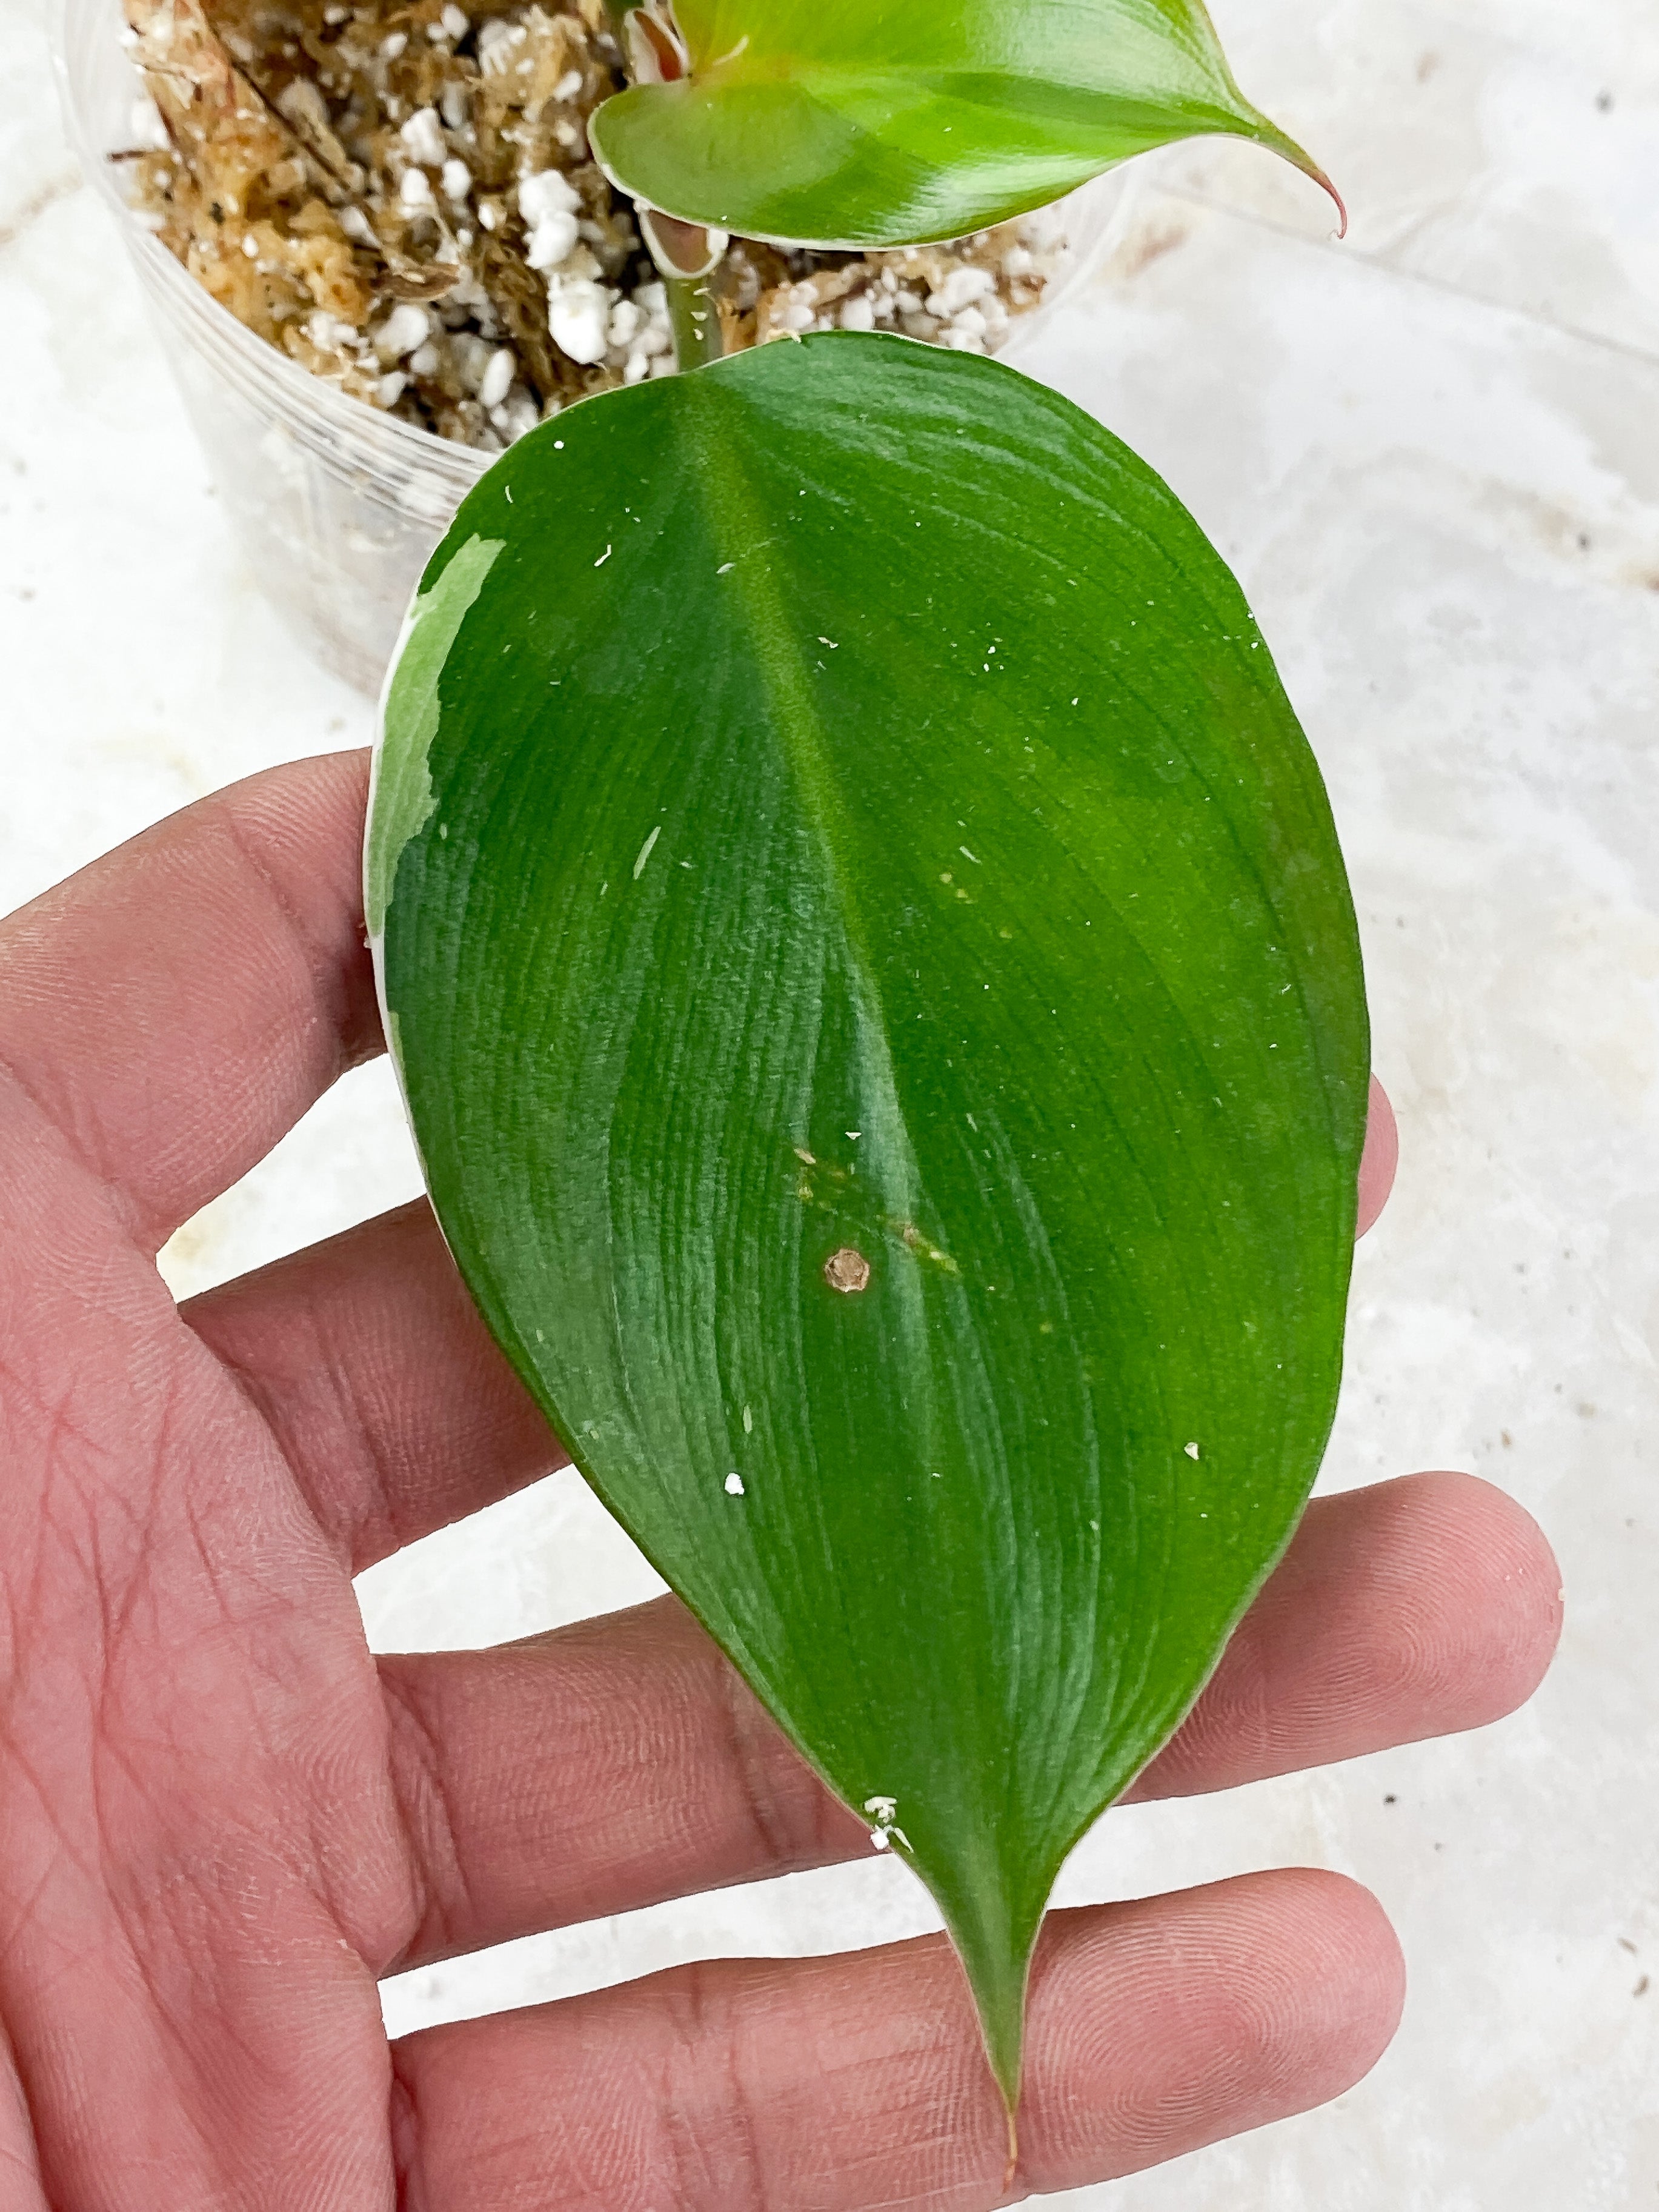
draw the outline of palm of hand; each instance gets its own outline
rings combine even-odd
[[[865,1844],[672,1601],[499,1651],[376,1660],[367,1650],[349,1573],[546,1471],[560,1455],[471,1315],[424,1207],[406,1209],[179,1310],[152,1264],[170,1231],[247,1169],[342,1070],[380,1046],[356,884],[365,770],[346,757],[276,773],[189,811],[11,919],[0,935],[0,2170],[7,2212],[506,2211],[512,2208],[990,2206],[1002,2186],[1002,2124],[951,1960],[936,1940],[841,1960],[722,1963],[386,2045],[376,1977],[528,1931],[851,1854]],[[1052,1919],[1035,1977],[1021,2194],[1122,2172],[1334,2094],[1371,2063],[1399,2008],[1397,1954],[1370,1898],[1336,1878],[1301,1872]],[[1139,1788],[1200,1790],[1497,1717],[1532,1687],[1556,1632],[1556,1571],[1538,1532],[1499,1494],[1461,1477],[1425,1476],[1318,1504],[1189,1723]]]

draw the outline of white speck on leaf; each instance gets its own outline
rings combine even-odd
[[[976,857],[963,845],[959,845],[958,850],[961,854],[975,865],[981,865]]]
[[[505,494],[507,503],[514,503],[512,492],[510,485],[504,487]]]
[[[637,881],[641,877],[660,834],[661,824],[653,828],[645,841],[634,865],[633,871],[634,879]]]
[[[726,1493],[730,1496],[740,1497],[745,1494],[744,1486],[741,1477],[736,1471],[728,1474],[725,1480],[724,1487]]]
[[[605,553],[592,564],[597,568],[605,564],[610,558],[613,550],[613,546],[608,543]]]
[[[716,572],[717,575],[723,575],[730,572],[735,566],[735,562],[727,562],[720,566]]]
[[[1200,1457],[1200,1446],[1195,1440],[1186,1443],[1183,1448],[1186,1455],[1196,1462]]]
[[[746,1404],[743,1408],[742,1416],[743,1426],[746,1435],[753,1432],[753,1419],[751,1408]]]
[[[878,1850],[887,1850],[896,1839],[908,1850],[911,1848],[908,1838],[902,1829],[895,1825],[898,1801],[890,1796],[876,1796],[865,1801],[863,1808],[878,1824],[870,1832],[872,1844]]]

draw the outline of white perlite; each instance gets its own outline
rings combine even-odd
[[[423,307],[406,301],[397,306],[374,334],[374,349],[381,360],[388,363],[410,356],[427,340],[431,328],[430,318]]]
[[[549,328],[556,343],[574,361],[586,367],[602,362],[607,349],[609,314],[617,295],[595,278],[555,270],[548,271]]]
[[[488,409],[494,409],[506,400],[513,385],[517,368],[516,357],[510,348],[503,347],[490,355],[477,388],[480,402]]]
[[[356,9],[300,0],[317,35],[300,60],[289,18],[248,0],[224,0],[183,67],[159,0],[152,31],[132,40],[157,112],[135,118],[134,194],[141,216],[213,295],[250,329],[348,394],[483,453],[499,450],[575,399],[669,373],[675,362],[667,299],[627,202],[593,164],[586,132],[591,113],[623,82],[620,51],[605,0],[514,0],[477,22],[457,0],[417,0],[396,33]],[[942,246],[836,258],[709,234],[720,251],[713,304],[726,350],[824,331],[890,331],[968,351],[994,351],[1017,314],[1036,303],[1053,266],[1038,231],[1022,224]],[[244,109],[222,131],[214,100],[233,60],[255,80],[281,83],[269,111]]]
[[[650,373],[654,362],[672,357],[672,343],[664,288],[656,282],[636,287],[631,298],[603,280],[599,266],[581,237],[580,197],[563,172],[548,169],[523,177],[518,187],[519,210],[530,233],[524,257],[543,276],[547,288],[549,330],[555,342],[570,359],[584,366],[620,366],[625,384],[635,384]]]
[[[429,106],[416,112],[400,125],[399,137],[412,161],[441,169],[448,157],[448,146],[437,111]]]

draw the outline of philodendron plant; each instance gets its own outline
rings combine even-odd
[[[1338,1387],[1370,1055],[1355,923],[1322,782],[1237,584],[1151,469],[1073,405],[992,360],[842,331],[722,358],[711,289],[726,232],[860,248],[936,241],[1033,210],[1131,153],[1194,132],[1245,135],[1316,171],[1236,89],[1198,0],[684,0],[629,25],[636,82],[594,117],[596,156],[639,202],[678,299],[685,373],[583,403],[513,446],[471,493],[427,570],[388,683],[368,838],[366,894],[388,1027],[438,1218],[487,1322],[588,1480],[829,1784],[932,1890],[963,1961],[1012,2125],[1030,1955],[1061,1860],[1182,1719],[1293,1528],[1322,1456]]]

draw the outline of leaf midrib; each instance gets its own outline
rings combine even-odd
[[[908,1188],[888,1194],[889,1206],[914,1219],[920,1193],[920,1170],[898,1103],[879,986],[845,855],[855,841],[826,757],[821,709],[810,680],[806,650],[799,645],[770,562],[744,557],[771,541],[738,458],[739,441],[720,434],[721,414],[744,403],[722,387],[733,365],[714,364],[684,380],[688,440],[695,449],[690,473],[708,516],[713,541],[732,562],[730,577],[745,607],[757,672],[772,707],[771,726],[781,738],[812,830],[826,879],[827,902],[836,915],[853,973],[861,1031],[871,1029],[884,1048],[878,1078],[890,1096]]]

